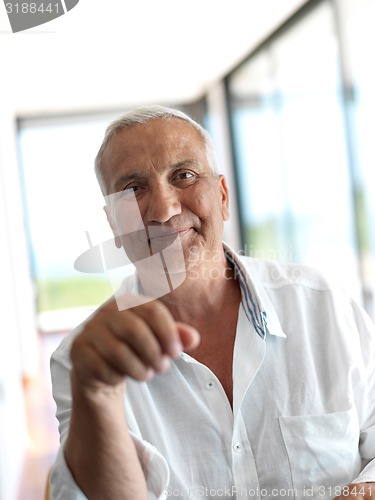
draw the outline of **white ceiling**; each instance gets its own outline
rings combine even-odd
[[[28,31],[12,34],[2,1],[0,5],[0,60],[1,68],[0,93],[19,115],[23,115],[119,108],[142,103],[172,103],[192,100],[200,96],[216,81],[222,77],[302,4],[304,0],[80,0],[77,6],[64,16]]]

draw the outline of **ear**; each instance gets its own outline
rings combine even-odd
[[[219,180],[219,186],[221,197],[221,209],[223,220],[224,221],[228,221],[230,216],[229,211],[229,193],[226,181],[225,176],[221,174],[218,176]]]
[[[109,205],[107,205],[103,207],[103,208],[106,214],[107,220],[110,226],[112,231],[115,238],[115,244],[117,248],[121,248],[122,246],[120,238],[119,238],[117,226],[113,220],[111,216],[110,210],[108,206]]]

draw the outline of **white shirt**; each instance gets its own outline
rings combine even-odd
[[[223,498],[227,499],[332,498],[339,494],[341,487],[352,482],[375,482],[375,434],[375,328],[363,310],[343,293],[312,269],[294,264],[288,265],[237,256],[225,245],[228,259],[232,261],[241,286],[242,302],[239,312],[233,358],[233,412],[218,378],[207,367],[185,353],[175,361],[167,374],[157,375],[148,383],[129,380],[126,399],[128,422],[147,481],[150,499],[166,499]],[[52,493],[55,500],[76,500],[86,498],[76,485],[66,465],[62,449],[68,430],[71,407],[69,371],[71,366],[69,352],[72,339],[79,332],[79,328],[64,340],[52,357],[51,370],[62,444],[52,475]],[[136,278],[127,281],[127,292],[138,292]]]

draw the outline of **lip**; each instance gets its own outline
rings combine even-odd
[[[188,232],[190,231],[191,227],[187,227],[189,228],[181,228],[175,229],[171,231],[166,231],[159,235],[155,235],[149,236],[149,241],[155,241],[166,239],[173,237],[176,237],[177,235],[182,236]]]

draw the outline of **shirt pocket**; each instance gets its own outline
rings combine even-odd
[[[358,475],[361,467],[361,460],[359,452],[359,424],[356,411],[353,407],[346,411],[317,415],[279,417],[281,431],[288,456],[291,475],[296,498],[334,498],[339,492],[339,487],[348,484]]]

